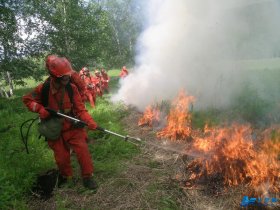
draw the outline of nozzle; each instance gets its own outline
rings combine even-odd
[[[138,137],[133,137],[128,135],[125,137],[136,140],[137,141],[143,141]]]

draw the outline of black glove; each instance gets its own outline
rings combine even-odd
[[[88,125],[84,122],[82,121],[75,121],[71,124],[76,128],[82,128]]]
[[[51,114],[49,115],[56,116],[57,116],[57,111],[51,109],[47,107],[45,107],[45,111],[46,110]]]
[[[103,131],[105,131],[105,129],[101,127],[97,126],[96,130]]]

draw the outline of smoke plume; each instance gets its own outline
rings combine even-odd
[[[176,0],[153,0],[147,2],[147,12],[148,20],[146,28],[138,39],[138,47],[139,53],[136,58],[136,66],[129,76],[121,81],[121,86],[117,94],[112,97],[114,101],[121,100],[128,104],[132,104],[142,110],[149,104],[163,100],[173,99],[180,89],[185,89],[188,94],[195,96],[196,100],[196,107],[205,108],[210,106],[223,107],[230,104],[233,96],[250,77],[252,73],[248,72],[244,61],[268,58],[280,55],[280,6],[277,0]],[[260,83],[256,80],[252,83],[256,85]]]

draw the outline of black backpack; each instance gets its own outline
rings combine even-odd
[[[27,144],[29,132],[32,125],[38,118],[33,118],[35,119],[30,119],[22,123],[21,127],[20,128],[21,137],[23,142],[24,143],[27,154],[29,154],[28,146]],[[42,104],[45,107],[49,106],[48,105],[49,94],[50,86],[50,77],[43,83],[42,92],[42,98],[41,96]],[[73,104],[73,90],[71,85],[70,82],[66,85],[66,90],[68,93],[70,100],[71,104]],[[26,124],[29,123],[29,125],[27,131],[25,135],[23,133],[23,128],[25,124]],[[40,134],[39,139],[41,136]]]
[[[43,83],[42,92],[42,98],[41,96],[43,106],[46,107],[48,106],[49,93],[50,87],[50,77]],[[68,93],[70,100],[71,104],[73,104],[73,90],[71,85],[70,82],[66,85],[66,90]]]

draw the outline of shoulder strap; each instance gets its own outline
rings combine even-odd
[[[50,76],[43,84],[41,96],[42,104],[44,107],[47,107],[48,105],[49,92],[50,88]]]
[[[66,89],[70,99],[71,104],[73,104],[73,90],[70,82],[66,85]]]
[[[50,78],[49,78],[43,83],[41,99],[42,100],[42,104],[45,108],[46,107],[48,106],[48,102],[50,86]],[[66,85],[66,90],[68,93],[70,100],[71,104],[73,104],[73,90],[71,85],[70,82]]]

